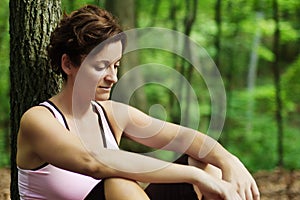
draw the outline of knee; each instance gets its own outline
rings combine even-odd
[[[104,184],[105,192],[105,196],[107,200],[116,200],[135,199],[139,199],[143,200],[143,199],[147,200],[149,199],[145,192],[144,191],[136,181],[120,178],[109,178],[105,180]]]

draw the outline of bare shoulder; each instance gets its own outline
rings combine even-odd
[[[43,133],[44,132],[40,130],[47,129],[46,124],[54,117],[51,112],[44,107],[40,106],[36,106],[27,110],[21,117],[20,126],[18,134],[18,142],[17,165],[25,169],[31,169],[41,165],[45,162],[38,156],[35,147],[37,143],[43,144],[45,147],[47,143],[41,141]],[[42,129],[39,127],[45,127]]]
[[[20,129],[22,133],[33,133],[31,130],[35,128],[36,126],[46,124],[50,119],[54,119],[54,117],[52,113],[46,108],[42,106],[34,106],[26,111],[22,116],[20,122]]]
[[[153,118],[139,110],[138,109],[126,104],[118,102],[112,101],[104,101],[99,103],[101,103],[101,104],[108,113],[110,120],[115,121],[123,130],[130,126],[145,126],[149,124],[153,121]]]
[[[44,115],[48,116],[47,115],[51,116],[51,115],[53,116],[51,112],[46,108],[43,106],[34,106],[30,108],[23,114],[22,119],[25,118],[29,117],[29,116],[31,117],[37,115]]]

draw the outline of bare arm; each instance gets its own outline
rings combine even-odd
[[[167,183],[186,182],[197,185],[201,191],[209,196],[215,196],[221,199],[239,199],[231,187],[224,182],[217,181],[201,170],[193,167],[168,163],[155,159],[128,152],[122,151],[103,149],[100,155],[93,155],[86,150],[76,135],[68,131],[53,117],[49,111],[44,108],[39,107],[35,107],[26,112],[23,116],[20,125],[19,144],[22,148],[26,142],[31,148],[31,153],[34,154],[43,161],[50,163],[55,166],[71,171],[87,175],[95,178],[116,177],[120,177],[145,182]],[[152,169],[157,169],[150,171],[143,171],[146,163],[152,164]],[[20,154],[18,159],[21,165],[22,159]]]
[[[239,160],[225,149],[214,139],[198,131],[188,128],[156,119],[153,118],[130,106],[115,102],[110,101],[104,103],[111,116],[111,120],[116,119],[118,128],[124,131],[125,134],[132,139],[138,142],[151,147],[164,149],[178,152],[185,153],[194,158],[205,163],[211,164],[221,169],[223,175],[223,179],[232,183],[240,194],[241,198],[255,199],[259,199],[259,193],[258,188],[252,176]]]

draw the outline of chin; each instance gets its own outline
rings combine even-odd
[[[96,95],[95,98],[96,101],[105,101],[109,99],[109,95],[102,94],[100,95]]]

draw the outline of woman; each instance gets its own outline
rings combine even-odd
[[[130,106],[108,100],[112,86],[117,82],[117,72],[125,42],[121,29],[115,19],[106,11],[95,6],[86,6],[64,17],[52,35],[48,51],[52,66],[54,71],[62,75],[64,82],[62,90],[56,95],[37,106],[31,108],[22,116],[18,136],[18,144],[17,161],[19,178],[18,182],[21,199],[111,199],[115,200],[124,199],[149,199],[148,195],[141,188],[136,181],[151,183],[188,183],[194,185],[200,199],[203,193],[206,198],[217,199],[259,199],[259,193],[255,181],[239,160],[228,152],[219,144],[207,136],[197,131],[155,119]],[[178,142],[186,141],[186,136],[192,138],[190,146],[184,151],[189,157],[189,163],[195,166],[170,163],[132,153],[122,151],[117,148],[122,136],[126,136],[142,144],[159,149],[167,144],[179,133],[185,137],[179,137]],[[95,90],[97,102],[88,103],[74,111],[75,103],[90,100],[85,96],[92,86],[97,83]],[[94,134],[101,136],[98,142],[85,147],[81,142],[86,139],[78,137],[78,128],[81,136],[85,137]],[[199,147],[208,144],[204,141],[212,141],[215,145],[207,156],[199,158]],[[216,167],[221,170],[223,179],[214,177],[209,173]],[[91,51],[99,44],[108,40],[104,45],[94,53],[93,57],[89,57]],[[88,121],[88,123],[78,127],[79,120]],[[79,74],[87,82],[77,82]],[[171,145],[166,149],[177,150],[177,145]],[[118,116],[114,113],[118,109]]]

